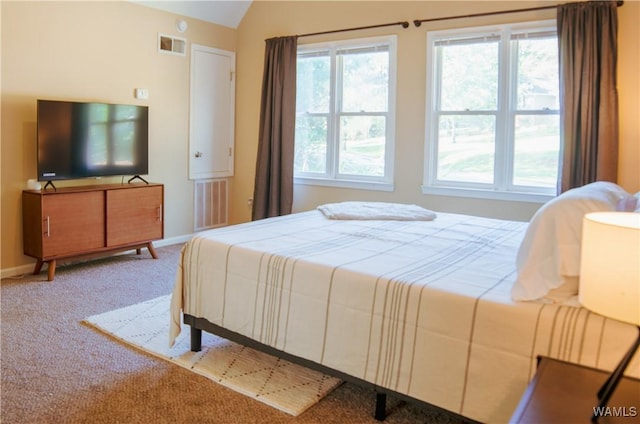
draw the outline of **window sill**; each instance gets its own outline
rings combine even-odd
[[[321,186],[368,190],[381,191],[393,191],[395,186],[391,183],[384,183],[365,181],[355,181],[339,180],[303,177],[294,177],[294,184],[299,185]]]
[[[515,201],[520,202],[537,203],[542,204],[547,202],[556,196],[549,194],[518,192],[512,192],[489,190],[464,188],[442,187],[438,187],[422,185],[422,194],[428,194],[466,198],[472,198],[492,200]]]

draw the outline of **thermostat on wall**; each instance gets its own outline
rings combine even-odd
[[[149,97],[149,90],[145,88],[136,88],[135,91],[135,98],[138,99],[148,99]]]

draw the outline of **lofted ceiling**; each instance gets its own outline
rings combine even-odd
[[[237,28],[252,2],[249,0],[183,0],[174,1],[158,0],[154,1],[140,0],[132,0],[132,2],[146,6],[205,21],[232,28]]]

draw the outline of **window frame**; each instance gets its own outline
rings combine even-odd
[[[426,34],[427,42],[425,124],[424,170],[422,190],[423,194],[433,194],[462,197],[543,203],[555,197],[556,189],[513,184],[514,160],[514,139],[515,117],[525,115],[559,115],[560,105],[554,110],[540,110],[518,109],[516,95],[517,79],[514,74],[513,61],[517,61],[514,45],[510,42],[512,33],[533,32],[556,32],[556,24],[554,19],[528,22],[431,31]],[[438,180],[437,175],[438,145],[438,120],[443,111],[437,108],[440,94],[439,74],[437,68],[442,62],[436,60],[436,43],[442,40],[457,38],[485,37],[489,35],[500,35],[499,47],[497,108],[495,112],[475,110],[468,112],[473,115],[484,114],[496,117],[494,180],[492,184],[445,180]],[[449,114],[464,114],[464,111],[449,111]],[[507,82],[502,82],[505,77]]]
[[[298,54],[327,51],[330,59],[330,109],[328,113],[318,112],[312,112],[309,116],[327,116],[327,165],[324,174],[294,171],[294,184],[336,187],[384,191],[394,191],[394,184],[395,140],[397,64],[397,35],[387,35],[371,37],[348,39],[298,45]],[[349,112],[341,110],[340,104],[342,75],[338,74],[336,62],[337,51],[370,47],[386,44],[389,58],[388,79],[387,108],[386,112],[374,111]],[[384,175],[379,177],[362,175],[344,174],[339,172],[339,120],[345,116],[386,116],[385,129],[385,152]],[[298,114],[296,110],[296,119]]]

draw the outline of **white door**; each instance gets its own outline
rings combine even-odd
[[[195,44],[191,45],[190,133],[189,140],[190,145],[189,179],[203,179],[233,176],[234,116],[235,77],[235,53]]]

